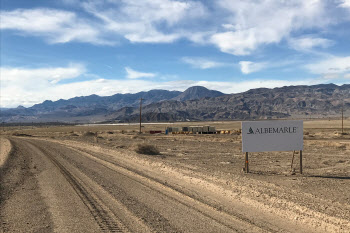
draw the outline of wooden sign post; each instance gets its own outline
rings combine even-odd
[[[300,174],[304,173],[303,172],[302,163],[302,150],[300,150]]]
[[[245,172],[248,173],[249,173],[249,163],[248,156],[248,152],[245,152]]]

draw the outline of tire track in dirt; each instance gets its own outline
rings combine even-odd
[[[228,212],[229,214],[234,215],[241,219],[254,222],[255,224],[271,231],[279,231],[282,229],[289,229],[294,232],[296,227],[299,231],[303,228],[305,232],[346,232],[349,227],[349,220],[345,217],[329,215],[325,214],[307,206],[304,206],[305,203],[299,203],[298,199],[309,201],[313,203],[313,197],[305,193],[298,193],[293,190],[288,190],[272,185],[272,186],[265,182],[257,184],[253,179],[248,182],[251,191],[243,190],[249,196],[248,200],[246,195],[242,197],[244,203],[259,207],[260,210],[266,210],[271,215],[277,215],[283,218],[288,223],[280,228],[274,226],[282,224],[269,224],[275,222],[271,221],[267,222],[262,219],[258,220],[253,218],[242,215],[240,211],[230,210]],[[102,153],[97,147],[92,149],[83,147],[80,145],[75,147],[80,151],[84,151],[100,158],[108,158],[109,162],[122,166],[115,159],[121,157],[118,155],[114,160],[111,152],[106,152]],[[183,187],[177,188],[170,184],[156,178],[155,178],[158,182],[177,190],[182,193]],[[325,200],[318,199],[314,202],[321,205]],[[71,148],[75,148],[74,144],[69,144]],[[131,168],[132,171],[138,173],[139,171]],[[130,164],[126,163],[129,166],[125,168],[130,170]],[[236,184],[239,188],[242,185]],[[297,224],[293,229],[293,224]],[[206,198],[204,202],[208,203]],[[219,210],[222,210],[219,205]],[[141,175],[145,176],[142,172]],[[189,196],[188,192],[185,193]],[[108,153],[105,156],[104,153]],[[218,206],[214,204],[213,206]]]
[[[211,222],[221,226],[229,232],[278,232],[275,230],[267,227],[256,225],[248,219],[245,219],[230,215],[191,197],[181,192],[181,190],[176,190],[172,187],[149,177],[148,177],[137,171],[132,171],[119,165],[113,164],[108,161],[100,159],[92,155],[73,148],[68,148],[90,160],[96,162],[115,173],[121,174],[134,182],[146,187],[161,197],[163,196],[180,206],[198,214],[209,220]],[[71,161],[68,156],[61,155],[59,156],[73,165],[74,161]],[[64,168],[60,168],[67,173],[71,173]],[[61,165],[54,157],[52,160]],[[78,169],[84,172],[84,169]]]
[[[86,188],[81,181],[77,178],[64,167],[54,156],[49,153],[45,153],[41,148],[29,142],[33,146],[34,146],[39,150],[43,152],[61,172],[76,192],[80,198],[87,207],[98,224],[103,232],[129,232],[129,230],[125,227],[105,204],[95,195]]]
[[[15,140],[9,139],[12,147],[4,166],[0,167],[0,232],[51,232],[53,228],[52,220],[49,211],[40,194],[39,189],[39,185],[36,176],[38,172],[33,165],[33,155],[29,153]]]
[[[86,179],[81,180],[81,176],[76,172],[79,170],[92,180],[94,174],[92,170],[89,172],[89,168],[82,165],[83,161],[90,161],[91,165],[96,164],[101,167],[96,170],[103,173],[94,175],[99,175],[102,182],[105,178],[103,176],[108,174],[106,170],[110,170],[109,174],[120,174],[117,176],[123,176],[133,182],[146,187],[160,197],[175,202],[184,207],[203,216],[211,221],[223,226],[231,231],[242,232],[293,232],[292,228],[283,225],[266,222],[267,219],[260,219],[250,218],[238,211],[227,211],[218,207],[212,203],[207,201],[199,196],[187,192],[187,189],[183,189],[176,184],[168,183],[158,177],[150,176],[138,167],[130,167],[129,164],[120,163],[110,155],[102,152],[93,151],[88,148],[73,147],[59,142],[51,142],[43,140],[36,140],[30,139],[31,142],[42,149],[43,153],[48,153],[52,150],[57,152],[50,154],[55,159],[59,159],[58,163],[62,165],[67,172],[77,180],[85,187],[87,192],[93,195],[94,189],[90,186],[86,186]],[[113,198],[118,199],[111,189],[94,177],[96,183],[97,183]],[[133,199],[136,205],[142,204]],[[150,208],[148,205],[141,208]],[[63,150],[61,154],[56,151]],[[128,204],[125,208],[131,208]],[[114,212],[115,216],[118,216],[118,213]],[[137,217],[143,219],[139,214]],[[164,216],[166,219],[170,216]],[[73,157],[76,157],[74,162]],[[122,194],[127,196],[129,194]]]
[[[241,232],[288,232],[275,226],[264,223],[254,221],[238,213],[229,213],[208,204],[203,199],[199,199],[192,195],[185,193],[184,191],[177,187],[162,181],[154,177],[151,177],[137,170],[125,166],[121,164],[104,159],[96,153],[86,150],[78,150],[69,146],[69,148],[91,159],[116,172],[124,174],[135,181],[148,186],[155,191],[172,199],[186,206],[195,210],[221,224],[225,225],[233,230]],[[230,224],[224,223],[226,222],[230,222]],[[152,184],[152,187],[149,185]]]
[[[112,170],[126,175],[130,177],[135,181],[148,186],[155,191],[172,199],[188,207],[194,209],[207,217],[212,219],[217,222],[230,228],[235,231],[242,232],[282,232],[282,229],[273,228],[247,218],[238,213],[226,212],[210,205],[192,195],[187,194],[182,190],[177,187],[145,174],[139,171],[115,162],[115,161],[112,162],[102,158],[93,152],[81,151],[71,148],[91,159],[100,163],[105,167]],[[230,224],[226,223],[230,221]],[[152,187],[149,185],[152,184]]]

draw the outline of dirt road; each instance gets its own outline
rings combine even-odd
[[[286,196],[304,199],[303,194],[288,193],[278,187],[270,186],[264,187],[272,193],[281,193],[273,197],[259,194],[259,182],[244,180],[247,184],[227,184],[226,188],[196,174],[191,174],[179,169],[168,168],[163,164],[145,160],[134,155],[90,146],[73,142],[69,143],[51,140],[11,137],[12,150],[10,156],[0,171],[1,188],[0,192],[1,210],[1,231],[6,232],[327,232],[348,232],[350,225],[348,217],[350,206],[345,204],[339,208],[346,214],[329,216],[293,202],[285,201],[278,196]],[[278,205],[285,206],[283,210]],[[265,198],[269,200],[260,201]]]

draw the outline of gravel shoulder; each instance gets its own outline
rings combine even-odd
[[[52,225],[51,216],[46,205],[43,201],[40,192],[38,181],[35,177],[39,172],[33,162],[33,157],[25,150],[15,147],[14,142],[11,140],[13,147],[5,164],[0,169],[0,232],[52,232]]]
[[[7,138],[3,137],[0,136],[0,168],[4,165],[7,159],[12,147],[10,142]]]

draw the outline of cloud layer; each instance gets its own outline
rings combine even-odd
[[[95,23],[78,17],[76,13],[62,10],[41,8],[37,9],[19,9],[12,11],[5,11],[1,12],[1,20],[0,29],[9,29],[19,31],[26,35],[40,36],[46,39],[50,43],[64,43],[74,41],[84,42],[96,44],[113,44],[113,41],[108,41],[103,39],[100,31]]]
[[[301,81],[273,80],[249,80],[237,82],[203,81],[186,80],[157,82],[157,81],[141,79],[107,79],[97,78],[93,80],[83,81],[74,81],[70,83],[62,83],[61,80],[68,79],[74,79],[86,75],[86,69],[83,65],[77,64],[73,64],[66,67],[55,67],[35,69],[11,68],[1,68],[1,77],[6,77],[6,79],[2,80],[0,102],[0,107],[15,107],[22,105],[27,107],[48,100],[68,99],[77,96],[85,96],[93,94],[104,96],[112,95],[118,93],[133,93],[155,89],[178,90],[183,91],[189,87],[198,85],[228,93],[233,93],[242,92],[251,89],[261,87],[273,88],[288,85],[307,85],[319,83],[318,81],[310,79]],[[145,73],[141,76],[145,77]]]
[[[290,41],[292,49],[308,49],[316,46],[325,47],[332,45],[331,40],[315,35],[311,37],[302,38],[298,37],[294,38],[294,34],[304,30],[321,30],[331,25],[350,19],[344,15],[340,8],[349,8],[349,0],[331,1],[314,0],[310,1],[298,0],[292,1],[266,0],[257,1],[253,0],[240,1],[220,0],[211,2],[168,0],[132,0],[106,1],[66,1],[69,6],[76,4],[78,8],[84,11],[71,11],[60,9],[37,8],[33,9],[19,9],[1,12],[2,20],[1,29],[18,31],[25,35],[40,36],[44,38],[50,43],[64,43],[75,41],[97,44],[103,44],[112,45],[120,42],[125,39],[132,43],[171,43],[180,39],[186,39],[199,44],[214,45],[223,52],[235,55],[249,55],[261,47],[270,44],[277,44],[286,39]]]

